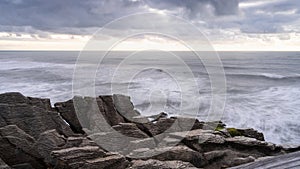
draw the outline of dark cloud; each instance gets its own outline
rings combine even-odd
[[[178,16],[186,18],[192,21],[200,21],[205,22],[206,28],[230,29],[231,28],[239,29],[245,33],[272,33],[285,32],[284,25],[288,25],[293,23],[299,21],[299,15],[300,1],[292,0],[275,0],[271,1],[259,0],[191,0],[52,0],[48,1],[36,0],[0,0],[0,31],[9,32],[21,32],[42,34],[42,32],[71,33],[69,34],[90,34],[98,28],[120,17],[139,12],[148,12],[152,9],[165,11]],[[239,4],[246,2],[250,3],[257,2],[263,2],[262,4],[252,7],[239,8]],[[286,15],[283,13],[296,8],[296,13],[291,15]],[[225,18],[235,16],[232,20]],[[121,26],[115,29],[122,29],[122,24]]]
[[[181,8],[189,17],[196,18],[199,16],[205,16],[208,12],[212,12],[216,15],[227,15],[236,13],[238,5],[237,0],[228,0],[224,1],[214,0],[163,0],[165,1],[157,0],[143,0],[139,1],[125,0],[100,0],[102,1],[94,0],[55,0],[48,1],[34,0],[0,0],[0,25],[8,27],[6,26],[25,26],[40,30],[54,32],[62,32],[66,31],[69,33],[77,33],[83,31],[74,31],[73,27],[78,29],[82,28],[100,27],[109,22],[122,16],[139,12],[149,12],[149,8],[172,11]],[[207,9],[208,5],[212,8]]]

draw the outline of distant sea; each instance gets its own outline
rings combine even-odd
[[[227,96],[226,105],[222,120],[230,127],[249,128],[253,128],[263,132],[267,141],[273,142],[279,144],[300,144],[300,52],[218,52],[222,61],[226,75],[227,89],[226,98]],[[79,52],[65,52],[1,51],[0,56],[0,93],[16,91],[20,92],[27,96],[50,98],[52,103],[61,101],[65,101],[72,98],[72,81],[76,60]],[[149,102],[147,102],[147,97],[151,96],[151,90],[156,89],[165,91],[164,95],[169,99],[165,103],[164,110],[157,109],[157,111],[165,111],[171,114],[175,114],[180,104],[180,91],[161,70],[151,69],[145,69],[133,79],[127,81],[121,81],[114,85],[127,87],[130,91],[132,99],[137,108],[144,114],[159,113],[149,111]],[[114,69],[127,53],[125,52],[114,52],[112,59],[102,63],[95,78],[96,92],[98,95],[103,94],[111,94],[111,77]],[[200,112],[207,112],[209,107],[210,86],[210,82],[203,66],[195,60],[187,58],[190,53],[186,52],[187,57],[185,60],[190,68],[194,73],[198,86],[197,92],[203,97],[199,100],[200,108]],[[151,57],[156,53],[149,52],[139,62],[131,65],[143,68],[143,63],[151,62]],[[153,98],[159,104],[161,98]],[[126,71],[131,72],[130,66]],[[179,66],[166,64],[166,66]]]

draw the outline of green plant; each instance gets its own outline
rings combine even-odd
[[[234,128],[227,128],[227,130],[232,137],[239,136],[243,135],[236,129]]]

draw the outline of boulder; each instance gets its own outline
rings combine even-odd
[[[133,159],[132,164],[128,169],[197,169],[192,164],[188,162],[178,161],[162,161],[150,159],[148,160],[134,160]]]
[[[3,94],[0,94],[0,127],[8,125],[16,125],[25,132],[36,139],[38,138],[41,133],[48,130],[55,129],[59,132],[67,136],[74,134],[67,124],[62,119],[57,112],[50,111],[44,107],[48,107],[48,105],[42,106],[39,104],[35,106],[31,104],[36,103],[36,101],[33,102],[28,98],[24,96],[19,93],[7,93]]]

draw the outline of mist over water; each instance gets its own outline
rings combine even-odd
[[[264,133],[266,140],[272,142],[280,144],[300,144],[300,53],[294,52],[221,52],[219,54],[222,61],[226,75],[227,86],[226,101],[226,105],[222,120],[229,126],[243,128],[254,128]],[[72,79],[78,52],[0,52],[0,93],[18,91],[27,96],[51,98],[52,104],[59,101],[63,101],[72,98]],[[128,94],[131,96],[136,108],[140,110],[142,114],[156,114],[165,111],[170,114],[176,115],[180,109],[182,95],[180,86],[163,70],[155,69],[146,69],[140,72],[130,79],[111,83],[111,77],[113,76],[118,65],[129,53],[123,52],[113,52],[110,58],[102,62],[95,76],[96,95],[111,94],[111,85],[121,88],[128,89]],[[204,121],[207,115],[211,99],[211,93],[209,77],[204,66],[198,61],[189,56],[192,54],[186,52],[185,62],[194,73],[194,76],[197,83],[197,94],[193,93],[195,86],[191,86],[189,79],[183,85],[192,89],[185,92],[191,97],[190,103],[199,102],[200,106],[198,118]],[[148,63],[152,61],[151,58],[157,53],[153,52],[149,52],[138,62],[133,62],[125,69],[120,72],[126,74],[138,67],[144,68],[143,63]],[[161,65],[178,68],[178,75],[183,77],[188,73],[181,70],[179,65],[167,61],[161,63]],[[184,107],[186,114],[189,114],[189,107]],[[200,94],[200,98],[193,97]],[[152,100],[151,105],[148,100]]]

